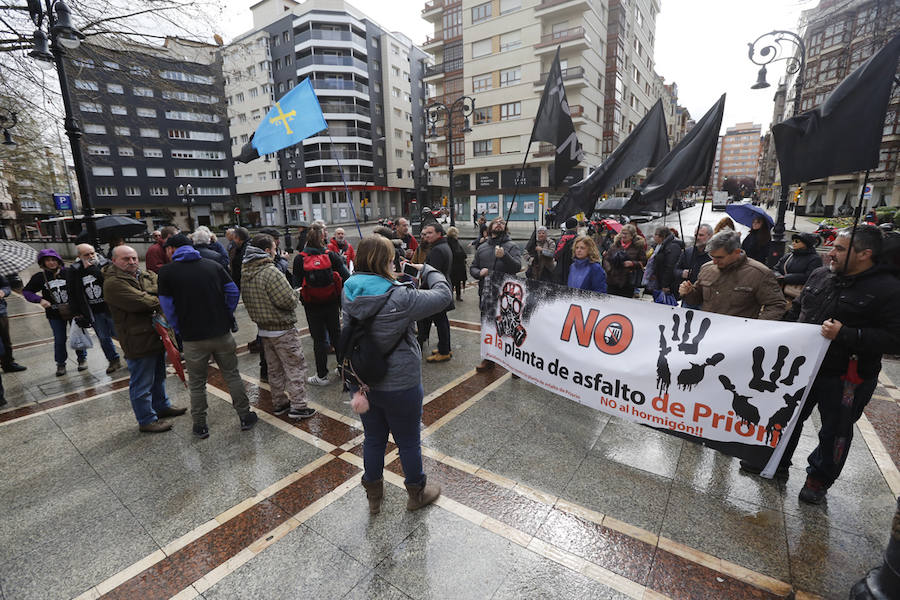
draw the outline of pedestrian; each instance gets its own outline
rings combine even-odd
[[[178,234],[168,240],[165,246],[171,262],[162,268],[159,275],[159,300],[169,324],[183,338],[184,358],[187,369],[194,434],[201,439],[209,438],[207,418],[208,409],[206,388],[209,358],[213,357],[228,387],[233,406],[239,417],[241,430],[249,430],[258,420],[257,414],[250,410],[249,399],[239,372],[235,341],[231,329],[240,294],[236,285],[223,267],[214,261],[204,260],[192,246],[186,235]],[[241,233],[237,228],[236,237]]]
[[[767,260],[769,255],[769,244],[771,240],[771,235],[769,225],[765,218],[757,216],[753,219],[750,231],[743,241],[741,245],[747,256],[763,264],[767,264]]]
[[[355,262],[355,251],[353,247],[346,238],[345,230],[340,227],[335,229],[334,235],[329,242],[328,246],[328,250],[335,252],[343,258],[346,266],[351,273],[353,272],[353,265]]]
[[[786,297],[792,300],[799,296],[807,280],[813,271],[822,266],[822,261],[816,249],[819,240],[818,236],[812,233],[794,233],[792,237],[792,251],[781,258],[773,269],[777,280],[782,287]]]
[[[325,226],[315,222],[309,229],[305,248],[294,259],[293,272],[295,281],[301,284],[301,297],[311,337],[313,338],[316,367],[316,374],[307,378],[308,383],[322,386],[329,385],[327,360],[331,344],[328,340],[338,340],[340,333],[340,312],[341,292],[343,284],[350,276],[340,256],[336,253],[327,250],[325,246]]]
[[[246,245],[250,237],[247,229],[243,227],[237,227],[234,229],[233,240],[234,246],[230,256],[230,264],[231,266],[230,273],[232,280],[239,289],[241,282],[241,273],[242,263]]]
[[[394,248],[390,241],[381,236],[369,235],[361,241],[357,250],[357,273],[347,281],[342,300],[344,321],[373,319],[373,323],[367,330],[380,350],[385,352],[386,374],[380,382],[370,384],[366,393],[351,384],[354,406],[367,402],[368,410],[359,409],[364,429],[363,453],[364,471],[362,479],[371,514],[379,513],[383,494],[383,478],[384,458],[389,433],[397,445],[408,494],[407,510],[416,510],[433,502],[440,494],[440,486],[429,481],[423,469],[421,446],[421,431],[422,405],[424,394],[421,375],[421,352],[415,336],[414,325],[416,320],[439,311],[452,300],[450,287],[443,275],[429,265],[424,265],[420,273],[421,289],[398,283],[392,271]]]
[[[488,239],[476,249],[475,256],[470,266],[470,273],[472,277],[477,279],[479,283],[479,292],[481,317],[483,322],[485,316],[485,311],[489,309],[485,304],[485,287],[489,277],[494,271],[514,275],[521,269],[521,248],[512,241],[506,229],[506,223],[502,217],[497,217],[492,220],[488,229],[490,235]],[[495,362],[484,358],[476,368],[477,372],[484,372],[494,368]]]
[[[798,497],[803,503],[818,504],[824,501],[828,490],[838,478],[843,468],[852,442],[854,425],[861,416],[877,385],[883,354],[900,354],[900,285],[891,267],[876,264],[883,247],[883,235],[877,226],[859,225],[854,233],[851,229],[840,230],[828,255],[830,266],[816,269],[810,276],[799,296],[783,320],[820,325],[822,334],[830,343],[776,472],[785,475],[802,433],[803,425],[817,406],[821,421],[817,445],[808,458],[807,477]],[[742,461],[742,470],[757,474],[762,468]]]
[[[717,234],[724,229],[729,229],[733,231],[737,229],[732,219],[726,216],[719,220],[713,230],[713,235]]]
[[[210,247],[226,258],[227,261],[229,258],[228,253],[224,246],[219,242],[215,233],[210,230]]]
[[[526,271],[526,277],[532,279],[544,281],[553,281],[553,273],[555,265],[554,257],[556,248],[556,242],[549,236],[549,232],[547,226],[540,226],[536,230],[534,239],[529,241],[525,249],[529,265]]]
[[[644,268],[647,262],[647,248],[646,241],[638,234],[634,224],[626,224],[616,236],[611,247],[604,255],[604,266],[607,276],[608,294],[628,298],[634,298],[635,288],[640,287]]]
[[[600,254],[595,242],[589,235],[579,235],[572,245],[572,258],[567,276],[567,283],[569,287],[605,294],[607,290],[606,274],[602,266]]]
[[[145,257],[145,263],[147,270],[151,271],[158,274],[161,267],[169,262],[164,246],[169,237],[176,234],[178,231],[176,227],[172,226],[165,226],[159,230],[159,236],[154,232],[155,243],[148,248]]]
[[[106,373],[111,374],[121,367],[120,358],[112,339],[116,335],[112,318],[103,295],[104,276],[103,272],[110,263],[97,255],[94,247],[89,244],[79,244],[76,248],[78,259],[67,272],[69,279],[67,284],[70,294],[70,305],[76,324],[85,329],[93,327],[108,364]]]
[[[204,258],[215,261],[227,270],[230,268],[230,262],[227,256],[214,248],[212,244],[212,235],[210,230],[205,226],[199,226],[190,236],[193,242],[194,247],[200,254]]]
[[[165,385],[166,374],[164,346],[153,325],[154,314],[161,311],[158,295],[157,274],[139,269],[138,256],[134,249],[128,246],[118,246],[113,252],[112,263],[104,274],[103,293],[111,315],[130,375],[129,384],[129,398],[141,432],[158,433],[170,430],[173,424],[167,419],[183,415],[187,408],[173,406],[166,392]]]
[[[294,280],[291,271],[291,265],[289,265],[286,252],[282,250],[281,241],[281,233],[275,228],[262,228],[259,233],[266,234],[273,238],[275,245],[275,254],[273,258],[273,263],[286,279],[291,286],[294,287]]]
[[[306,245],[306,241],[309,227],[309,223],[305,221],[301,221],[297,223],[298,233],[297,242],[295,247],[299,253]]]
[[[4,348],[0,354],[0,367],[2,367],[2,371],[7,373],[24,371],[28,368],[19,364],[14,359],[9,327],[8,310],[6,298],[12,293],[11,285],[7,277],[0,275],[0,344]]]
[[[458,239],[459,231],[456,227],[451,226],[447,231],[447,242],[450,247],[453,257],[451,271],[451,281],[456,297],[456,301],[463,302],[462,294],[467,278],[467,255],[465,250]]]
[[[40,304],[44,309],[54,337],[54,357],[56,364],[56,376],[62,376],[66,374],[67,348],[67,327],[73,316],[70,306],[66,269],[58,253],[52,249],[44,249],[38,252],[37,260],[40,270],[32,276],[23,289],[23,295],[27,301]],[[86,349],[76,350],[78,371],[87,370]]]
[[[307,370],[302,346],[300,333],[296,328],[296,309],[299,304],[295,290],[273,262],[277,248],[273,237],[262,233],[251,239],[244,256],[242,297],[249,316],[257,325],[262,343],[261,356],[265,356],[274,415],[287,413],[290,419],[306,419],[316,414],[316,410],[307,406],[306,382]]]
[[[438,347],[426,358],[427,362],[433,363],[446,362],[452,358],[449,321],[447,313],[455,308],[451,295],[450,303],[439,311],[420,320],[418,338],[421,346],[428,340],[432,322],[438,334]],[[447,281],[450,281],[453,261],[453,254],[446,238],[444,229],[441,224],[436,222],[425,226],[422,230],[423,245],[428,245],[429,249],[425,263],[439,271]]]
[[[402,217],[397,221],[396,236],[400,241],[401,250],[407,259],[411,258],[413,253],[418,248],[418,243],[416,239],[410,232],[410,224],[408,220]]]
[[[578,237],[578,222],[577,218],[573,216],[566,219],[564,224],[565,228],[558,242],[554,256],[556,264],[554,272],[554,280],[559,284],[566,286],[569,269],[572,259],[572,245],[576,237]]]
[[[654,301],[660,303],[672,303],[677,292],[675,272],[675,268],[683,250],[681,243],[670,229],[666,227],[658,227],[654,234],[654,240],[656,244],[653,255],[648,263],[644,280],[650,280],[648,287],[654,294]],[[665,301],[664,295],[672,298],[668,301]]]
[[[785,298],[771,270],[758,261],[748,258],[740,246],[740,235],[735,231],[724,229],[710,239],[706,248],[712,262],[702,265],[696,284],[686,280],[680,284],[679,293],[691,305],[701,305],[702,310],[715,313],[754,319],[777,320],[784,315],[786,307]]]
[[[707,224],[701,224],[696,230],[694,244],[683,250],[675,267],[675,283],[680,287],[681,282],[688,281],[692,283],[696,282],[701,267],[711,260],[705,246],[712,235],[712,228]],[[699,309],[700,305],[692,305],[683,300],[682,307],[686,308]]]

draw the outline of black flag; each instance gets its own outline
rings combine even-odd
[[[250,135],[249,141],[244,144],[239,155],[234,160],[243,163],[248,163],[259,158],[260,156],[256,148],[252,144],[253,139],[255,132]]]
[[[577,138],[565,92],[559,59],[559,48],[558,48],[547,79],[536,117],[531,137],[531,141],[542,141],[556,145],[556,153],[551,185],[556,189],[574,166],[582,160],[583,150]]]
[[[658,212],[663,211],[666,199],[675,191],[691,186],[707,185],[714,162],[726,97],[724,93],[694,127],[658,165],[639,188],[635,191],[622,211],[623,215],[649,211]]]
[[[666,156],[670,149],[666,129],[665,117],[661,98],[606,160],[586,178],[571,187],[554,208],[557,221],[561,222],[571,216],[580,212],[590,215],[598,198],[607,191],[642,169],[648,167],[655,167],[662,158]]]
[[[900,34],[896,34],[888,44],[845,78],[816,109],[790,118],[772,127],[783,187],[791,184],[870,169],[878,167],[883,124],[900,53]]]

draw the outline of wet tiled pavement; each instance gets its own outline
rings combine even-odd
[[[426,402],[422,416],[426,472],[444,488],[437,504],[415,513],[406,512],[401,470],[394,445],[388,445],[385,502],[380,515],[370,517],[360,484],[362,427],[336,383],[308,390],[317,416],[299,423],[272,415],[268,386],[258,381],[258,356],[241,349],[240,370],[262,420],[251,432],[241,432],[219,371],[211,366],[208,386],[210,439],[192,438],[189,417],[175,418],[173,431],[159,435],[139,434],[128,400],[126,369],[107,376],[99,348],[89,351],[89,371],[77,373],[72,355],[67,376],[55,378],[49,327],[42,313],[16,295],[9,301],[16,357],[29,371],[2,375],[9,403],[0,414],[0,600],[72,598],[337,598],[358,599],[451,598],[692,599],[845,598],[852,583],[880,561],[900,486],[900,363],[887,362],[876,394],[857,429],[845,471],[821,507],[798,502],[805,455],[815,446],[816,418],[807,426],[787,482],[765,480],[739,473],[736,460],[700,446],[593,411],[513,378],[501,369],[478,375],[477,295],[472,287],[452,314],[453,361],[437,365],[422,363]],[[175,404],[188,405],[187,389],[173,374],[166,383]],[[244,346],[256,333],[241,305],[237,341]],[[307,335],[303,342],[308,364],[312,364],[312,345]]]

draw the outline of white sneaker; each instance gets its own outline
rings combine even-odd
[[[307,382],[312,385],[324,386],[330,383],[327,377],[321,378],[316,375],[307,378]]]

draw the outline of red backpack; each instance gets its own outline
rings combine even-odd
[[[318,254],[309,254],[301,252],[303,259],[304,278],[302,282],[301,297],[304,303],[319,304],[331,302],[339,299],[342,291],[342,280],[339,274],[332,269],[331,260],[328,253]]]

